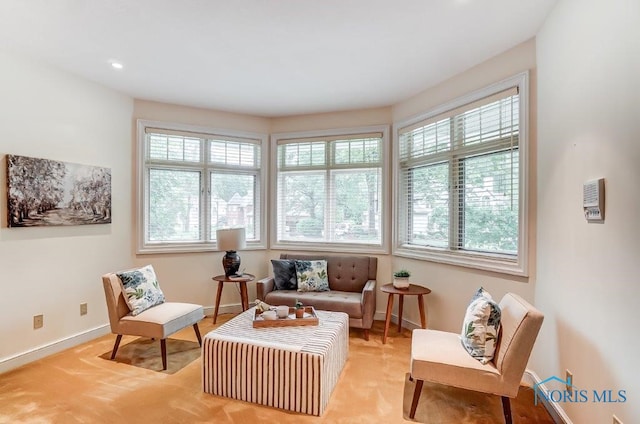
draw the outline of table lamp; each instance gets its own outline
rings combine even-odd
[[[217,245],[218,249],[226,251],[226,253],[222,260],[224,270],[227,277],[237,274],[241,263],[240,257],[236,251],[246,247],[245,228],[231,228],[227,229],[218,229],[216,232]]]

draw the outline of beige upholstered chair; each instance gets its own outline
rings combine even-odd
[[[192,325],[195,331],[200,346],[203,345],[197,322],[204,318],[203,307],[199,305],[187,303],[167,302],[154,306],[135,316],[131,315],[122,292],[122,287],[119,277],[114,273],[109,273],[102,276],[111,330],[117,336],[112,353],[111,359],[115,358],[122,336],[129,335],[160,339],[162,356],[163,370],[167,369],[166,337],[188,326]]]
[[[511,414],[510,399],[516,396],[532,349],[543,320],[543,314],[516,294],[507,293],[500,302],[501,314],[501,325],[494,359],[485,365],[470,356],[462,345],[459,334],[433,330],[415,329],[412,334],[411,363],[411,377],[417,381],[409,416],[414,419],[423,383],[425,381],[481,392],[501,395],[506,424],[511,424]]]

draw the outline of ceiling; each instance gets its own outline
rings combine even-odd
[[[136,98],[269,117],[386,106],[394,104],[535,36],[556,0],[156,0],[0,0],[0,49],[35,58]],[[122,70],[112,69],[110,61],[119,61],[125,66]]]

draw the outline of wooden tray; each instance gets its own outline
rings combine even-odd
[[[259,318],[260,312],[256,309],[253,321],[253,328],[277,327],[300,326],[307,326],[318,325],[319,320],[315,310],[312,306],[304,307],[306,313],[310,314],[310,316],[303,318],[290,318],[291,314],[295,314],[295,308],[291,307],[289,309],[289,316],[286,318],[278,318],[274,320],[266,320]]]

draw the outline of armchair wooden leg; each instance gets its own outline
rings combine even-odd
[[[162,358],[163,370],[166,370],[167,368],[167,356],[166,343],[166,339],[161,339],[161,352]]]
[[[412,402],[409,416],[412,420],[415,416],[415,415],[418,403],[422,389],[423,385],[423,380],[421,380],[417,379]]]
[[[363,333],[365,341],[369,341],[369,329],[363,329]]]
[[[505,424],[512,424],[511,408],[510,403],[510,398],[505,396],[501,396],[502,400],[503,411],[505,418]]]
[[[113,348],[112,354],[110,359],[112,360],[115,358],[117,350],[118,350],[120,342],[121,342],[122,336],[121,334],[118,334]]]
[[[198,325],[196,322],[193,326],[198,342],[201,347],[202,345],[202,340]]]

